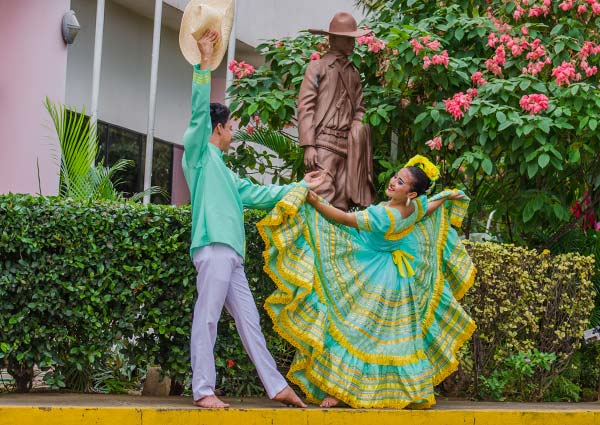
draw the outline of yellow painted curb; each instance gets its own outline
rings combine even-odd
[[[0,407],[0,425],[77,425],[81,424],[108,425],[190,425],[194,424],[237,425],[261,425],[265,424],[300,425],[430,425],[583,425],[600,425],[600,410],[499,410],[404,410],[298,409],[272,409],[264,408],[213,410],[130,407],[34,407]]]

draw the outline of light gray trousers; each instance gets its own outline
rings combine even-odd
[[[268,396],[272,398],[286,387],[287,383],[276,367],[276,363],[266,347],[266,342],[261,330],[258,311],[247,281],[243,265],[243,259],[229,246],[222,244],[212,244],[194,250],[193,261],[197,271],[197,300],[195,306],[192,326],[191,343],[192,387],[194,400],[214,394],[216,379],[215,361],[213,352],[217,334],[217,324],[224,306],[233,318],[245,349],[256,368]]]

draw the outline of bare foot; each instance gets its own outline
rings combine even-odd
[[[320,407],[326,408],[333,407],[337,406],[339,404],[339,400],[331,396],[328,396],[324,398],[320,405]]]
[[[204,408],[226,408],[230,407],[230,405],[222,401],[214,395],[209,395],[211,396],[206,396],[198,400],[194,401],[194,405]]]
[[[287,386],[272,399],[278,401],[286,405],[290,406],[301,407],[306,408],[307,406],[297,395],[290,386]]]

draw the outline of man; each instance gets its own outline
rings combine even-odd
[[[245,275],[243,263],[245,244],[243,207],[270,209],[297,183],[285,186],[265,186],[252,184],[249,180],[240,178],[227,168],[222,158],[223,153],[228,151],[232,138],[232,131],[228,108],[223,105],[210,103],[210,82],[211,76],[209,66],[215,43],[219,40],[219,33],[208,29],[197,43],[201,58],[201,65],[195,65],[194,70],[192,94],[192,114],[190,124],[184,136],[184,152],[182,164],[186,180],[190,190],[192,210],[192,234],[191,253],[197,272],[197,288],[198,296],[194,311],[191,340],[192,387],[194,402],[198,407],[215,408],[229,407],[214,394],[216,378],[213,352],[218,321],[224,305],[234,319],[243,344],[256,368],[269,397],[280,402],[300,407],[306,407],[278,371],[274,359],[268,351],[260,326],[259,315]],[[316,186],[324,179],[316,173],[308,173],[301,184],[311,188]]]
[[[372,165],[369,127],[361,123],[364,112],[362,87],[359,74],[347,57],[353,52],[356,37],[368,34],[371,30],[358,30],[356,22],[350,13],[340,12],[335,15],[330,24],[329,31],[317,30],[308,30],[316,34],[324,34],[329,36],[330,50],[320,59],[311,61],[307,68],[300,90],[298,100],[299,144],[304,148],[304,162],[308,170],[325,169],[329,171],[323,184],[315,192],[323,197],[336,207],[345,211],[354,205],[367,206],[374,202],[375,196],[372,175]]]

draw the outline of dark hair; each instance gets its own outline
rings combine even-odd
[[[211,120],[212,128],[213,132],[219,123],[224,127],[228,120],[230,115],[230,111],[228,107],[222,104],[218,103],[210,103],[210,114]]]
[[[411,167],[406,167],[413,177],[413,181],[411,185],[411,189],[416,192],[418,196],[425,194],[429,188],[431,183],[429,178],[421,168],[414,166],[409,166]]]

